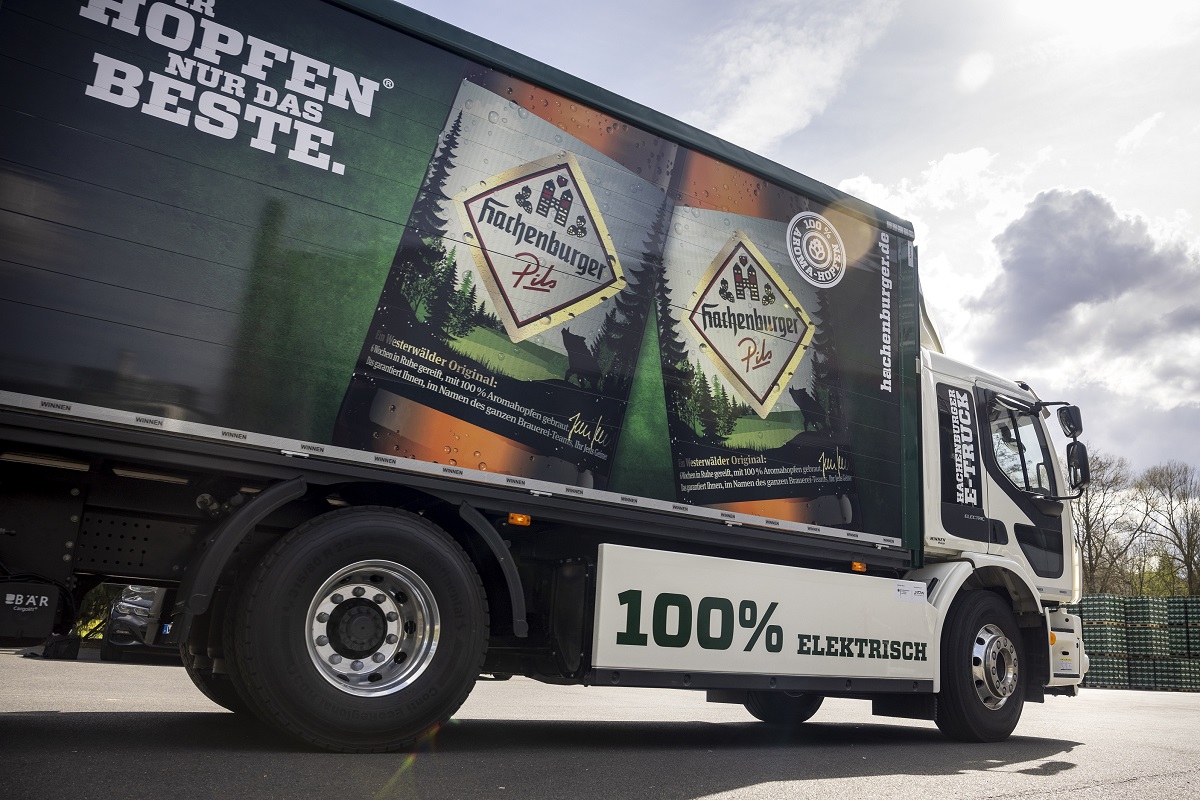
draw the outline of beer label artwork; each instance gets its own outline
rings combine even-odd
[[[522,166],[488,180],[481,191],[470,190],[454,200],[477,247],[471,248],[485,286],[510,338],[516,343],[594,307],[625,286],[616,252],[588,186],[570,153]]]
[[[764,420],[783,391],[788,378],[794,374],[814,333],[811,320],[798,301],[750,240],[738,233],[732,237],[713,262],[704,279],[697,304],[686,318],[689,329],[701,343],[702,349],[739,395]]]
[[[878,296],[876,229],[720,164],[515,79],[493,73],[463,80],[424,178],[339,416],[336,441],[399,460],[409,458],[819,525],[854,527],[864,523],[855,430],[867,414],[893,413],[888,402],[863,405],[862,387],[878,384],[878,375],[862,375],[877,345],[838,313]],[[746,187],[739,206],[728,193],[707,203],[694,186],[716,168]],[[895,487],[876,488],[880,498]]]

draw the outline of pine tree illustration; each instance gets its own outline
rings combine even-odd
[[[724,439],[732,435],[736,424],[736,404],[734,400],[721,384],[714,379],[718,390],[717,399],[717,412],[719,419],[719,435]]]
[[[443,339],[453,335],[454,323],[454,307],[457,294],[458,280],[454,249],[447,253],[441,249],[440,238],[437,247],[443,254],[442,260],[432,266],[433,289],[426,303],[428,314],[425,320],[434,334]]]
[[[593,345],[593,354],[599,363],[603,381],[611,371],[613,359],[615,355],[611,346],[617,325],[616,321],[617,311],[611,307],[606,314],[595,337],[595,345]]]
[[[695,395],[693,387],[697,371],[695,366],[689,361],[685,361],[678,372],[679,387],[672,402],[672,411],[676,416],[678,420],[676,427],[685,431],[689,430],[694,436],[697,419],[697,411],[694,399]]]
[[[420,193],[415,202],[393,264],[393,272],[400,275],[400,289],[414,311],[419,311],[439,289],[435,283],[439,269],[444,265],[446,254],[443,242],[446,221],[441,214],[441,204],[449,199],[445,193],[445,186],[459,143],[462,121],[461,111],[442,140],[430,163]]]
[[[441,204],[449,198],[444,191],[449,172],[454,163],[455,153],[459,145],[462,123],[462,112],[460,112],[445,135],[434,157],[431,161],[421,191],[409,219],[409,228],[422,238],[443,237],[446,221],[441,215]]]
[[[471,272],[466,269],[451,301],[450,311],[446,327],[446,334],[452,337],[459,337],[467,335],[474,328],[474,320],[476,297],[476,291]],[[455,255],[452,250],[451,256]]]
[[[595,354],[602,363],[608,357],[610,366],[609,375],[624,382],[631,379],[639,353],[643,330],[662,278],[662,257],[668,226],[669,198],[665,195],[643,245],[643,249],[636,261],[626,269],[626,277],[630,287],[614,296],[614,314],[609,325],[609,338],[597,340],[604,343],[605,352]]]
[[[688,410],[687,417],[692,428],[690,439],[702,434],[703,429],[702,422],[704,398],[708,396],[708,384],[702,361],[698,359],[691,367],[691,378],[686,406]]]
[[[703,435],[706,440],[715,441],[720,438],[720,418],[715,397],[706,376],[702,371],[699,375],[698,397],[699,405],[699,414]]]
[[[669,393],[676,393],[685,383],[686,366],[688,362],[688,352],[672,311],[671,290],[668,279],[664,273],[660,272],[656,291],[659,329],[659,341],[662,359],[663,379]],[[678,398],[674,398],[670,404],[678,408]]]
[[[812,362],[812,394],[826,408],[831,429],[841,429],[844,424],[840,367],[835,344],[838,338],[836,330],[838,316],[830,306],[830,295],[824,290],[817,290],[818,303],[813,315],[813,321],[817,328],[810,346]]]
[[[482,301],[479,301],[477,295],[477,285],[471,284],[467,298],[468,308],[468,317],[465,324],[465,330],[458,335],[463,336],[467,334],[479,324],[478,320],[481,314]]]

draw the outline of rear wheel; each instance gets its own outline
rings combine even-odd
[[[941,691],[937,703],[936,723],[945,735],[960,741],[977,742],[995,742],[1005,740],[1014,730],[1022,712],[1027,676],[1023,661],[1023,645],[1016,618],[1006,602],[991,591],[966,591],[956,599],[945,623],[942,640]]]
[[[771,724],[787,726],[798,726],[812,717],[820,707],[823,701],[823,696],[809,693],[797,693],[750,691],[745,704],[746,709],[758,719]]]
[[[243,588],[226,634],[225,656],[235,662],[230,672],[258,715],[282,731],[323,748],[357,753],[404,749],[448,719],[468,696],[482,666],[488,635],[487,605],[479,575],[459,545],[437,526],[416,515],[385,508],[349,508],[320,517],[286,535],[270,551]]]

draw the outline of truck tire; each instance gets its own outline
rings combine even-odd
[[[954,602],[944,626],[942,638],[941,691],[937,698],[935,720],[940,730],[949,738],[966,742],[996,742],[1005,740],[1015,728],[1022,712],[1028,671],[1023,668],[1023,644],[1015,616],[1007,603],[989,590],[964,591]]]
[[[482,667],[488,639],[488,608],[480,576],[462,548],[445,532],[421,516],[389,508],[356,506],[321,516],[297,528],[274,545],[243,586],[225,634],[225,654],[235,662],[230,671],[236,685],[264,721],[287,734],[319,747],[344,752],[383,752],[404,749],[450,718],[468,696]]]
[[[783,692],[750,691],[744,706],[756,718],[769,724],[789,726],[798,726],[811,718],[823,704],[823,696],[809,693],[792,694]]]
[[[197,657],[191,653],[188,645],[185,641],[180,648],[180,658],[187,674],[194,684],[208,699],[232,712],[242,714],[250,712],[250,708],[239,694],[231,680],[226,676],[214,675],[211,669],[200,669],[197,665]]]

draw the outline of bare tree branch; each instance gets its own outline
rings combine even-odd
[[[1129,591],[1130,568],[1130,553],[1145,526],[1137,499],[1132,490],[1133,482],[1129,463],[1125,458],[1112,456],[1097,450],[1090,455],[1091,482],[1071,508],[1077,546],[1080,550],[1083,569],[1082,581],[1085,594]]]
[[[1145,535],[1161,545],[1161,550],[1170,560],[1190,595],[1200,595],[1200,475],[1194,467],[1178,461],[1169,461],[1146,470],[1133,486],[1144,518],[1141,528]]]

